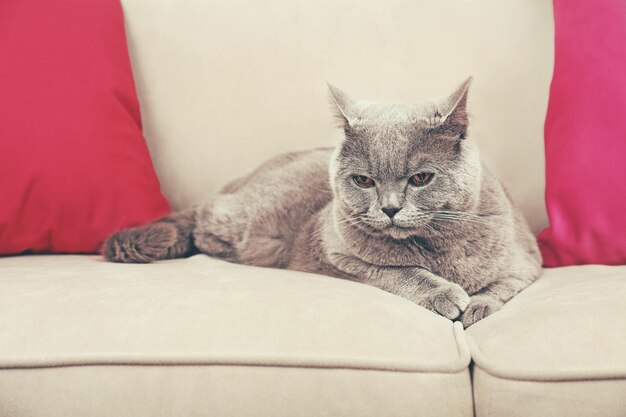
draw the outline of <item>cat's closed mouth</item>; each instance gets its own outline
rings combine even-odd
[[[414,229],[413,227],[409,227],[403,226],[397,223],[392,220],[386,228],[389,229],[394,229],[405,230]]]

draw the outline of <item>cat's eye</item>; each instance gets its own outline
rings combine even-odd
[[[374,180],[366,176],[360,175],[354,175],[353,178],[354,182],[360,187],[365,188],[370,188],[374,186],[375,184]]]
[[[410,177],[409,182],[413,185],[419,187],[427,185],[433,179],[434,175],[433,173],[419,173]]]

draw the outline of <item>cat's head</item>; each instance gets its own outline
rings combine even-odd
[[[477,203],[480,190],[480,175],[481,165],[475,146],[468,142],[467,96],[471,77],[445,99],[402,104],[384,104],[354,100],[337,88],[329,85],[332,99],[338,109],[337,114],[346,136],[335,152],[330,165],[330,175],[336,206],[345,217],[345,221],[371,234],[403,239],[427,229],[437,211],[439,220],[449,213],[471,210]]]

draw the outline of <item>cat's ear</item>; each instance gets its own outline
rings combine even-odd
[[[472,77],[469,77],[450,95],[439,102],[438,107],[440,118],[440,125],[460,139],[465,139],[468,126],[467,99],[469,87],[472,81]]]
[[[329,83],[327,83],[329,90],[331,99],[337,110],[336,115],[345,127],[351,127],[358,118],[357,109],[354,101],[348,94]]]

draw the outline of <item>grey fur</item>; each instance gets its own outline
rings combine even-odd
[[[481,162],[475,145],[468,139],[467,94],[471,78],[444,100],[404,104],[384,104],[355,101],[335,87],[329,86],[346,137],[336,149],[320,149],[283,155],[269,161],[250,174],[226,186],[211,202],[170,216],[143,227],[120,231],[105,243],[103,253],[107,259],[118,262],[144,262],[188,255],[196,251],[244,264],[312,272],[363,282],[408,299],[450,319],[459,318],[466,327],[499,309],[503,304],[536,279],[541,273],[541,260],[536,243],[523,218],[500,183]],[[435,173],[433,180],[422,188],[409,184],[409,178],[416,173]],[[374,178],[375,186],[363,189],[355,183],[354,174]],[[396,213],[391,219],[383,210]]]

